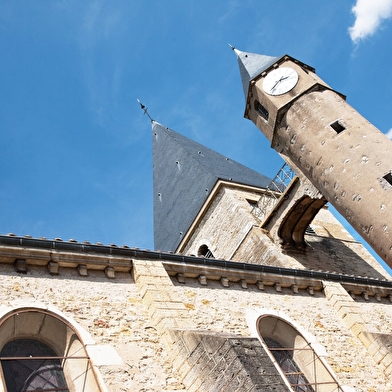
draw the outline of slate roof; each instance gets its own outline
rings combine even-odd
[[[287,57],[291,59],[301,66],[313,72],[315,72],[314,68],[286,54],[279,57],[275,57],[258,54],[251,53],[247,52],[243,52],[233,47],[232,47],[237,57],[243,89],[245,97],[245,101],[247,101],[249,89],[250,82],[273,65],[278,62],[282,59]]]
[[[233,49],[236,54],[240,72],[245,98],[247,100],[250,81],[259,75],[268,68],[278,61],[282,57],[274,57],[258,54],[243,52],[235,48]]]
[[[175,251],[181,240],[191,225],[216,183],[219,179],[262,188],[267,187],[271,179],[232,160],[208,148],[181,135],[158,123],[153,120],[152,125],[153,146],[154,218],[154,248],[164,251]]]

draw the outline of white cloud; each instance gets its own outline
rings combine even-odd
[[[356,4],[353,6],[352,11],[356,18],[354,25],[348,29],[352,40],[352,41],[356,43],[370,35],[374,34],[381,24],[382,20],[390,18],[392,15],[392,0],[357,0]]]
[[[392,140],[392,127],[385,135],[390,139]]]

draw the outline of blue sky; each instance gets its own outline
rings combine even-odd
[[[286,53],[316,68],[317,73],[330,85],[347,96],[347,101],[385,134],[392,130],[392,44],[392,0],[325,1],[303,0],[239,0],[227,1],[144,0],[51,1],[35,0],[27,1],[0,0],[0,129],[2,142],[0,146],[0,232],[40,237],[84,240],[153,249],[151,127],[137,103],[137,97],[146,105],[155,120],[184,135],[271,177],[278,171],[282,162],[253,124],[243,118],[244,100],[236,59],[228,43],[243,51],[279,56]]]

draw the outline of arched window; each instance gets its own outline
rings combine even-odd
[[[59,314],[46,309],[36,308],[19,308],[5,314],[0,320],[0,362],[4,389],[0,384],[0,390],[11,392],[44,391],[75,391],[80,392],[95,391],[102,391],[102,385],[86,351],[85,346],[79,333],[70,322]]]
[[[207,245],[204,244],[199,247],[198,253],[198,257],[210,258],[214,258],[214,256],[212,252],[210,250]]]
[[[16,339],[7,343],[3,348],[0,353],[2,360],[2,368],[8,392],[9,391],[22,392],[39,390],[62,391],[69,391],[65,378],[62,366],[62,358],[58,358],[55,352],[47,345],[37,340],[31,339]]]
[[[274,315],[266,315],[259,318],[257,322],[257,329],[261,339],[281,373],[286,378],[292,389],[296,392],[334,392],[343,391],[339,385],[334,375],[322,358],[316,353],[311,345],[300,332],[289,323],[281,318]]]
[[[276,340],[265,337],[264,340],[274,358],[287,378],[290,384],[295,391],[302,392],[314,392],[314,389],[306,378],[304,374],[296,363],[293,358],[293,350],[282,347]]]

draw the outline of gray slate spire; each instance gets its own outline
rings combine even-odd
[[[152,122],[153,144],[154,219],[154,249],[165,251],[175,251],[181,240],[191,225],[214,186],[219,179],[252,186],[264,188],[270,183],[270,179],[212,150],[181,135],[154,121]]]
[[[239,66],[242,83],[245,96],[245,100],[247,100],[250,80],[252,80],[280,59],[282,57],[274,57],[263,55],[245,52],[233,48],[234,52],[236,53]]]

